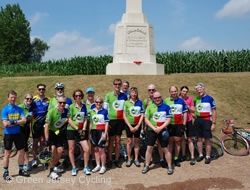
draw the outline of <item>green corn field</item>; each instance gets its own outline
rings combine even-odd
[[[181,51],[177,52],[156,53],[156,62],[165,65],[165,74],[178,73],[193,73],[216,72],[246,72],[250,71],[250,50],[243,50],[239,51],[216,51],[194,52],[185,52]],[[39,63],[25,63],[21,64],[9,65],[0,64],[0,76],[24,76],[47,75],[104,75],[106,72],[106,67],[108,63],[112,63],[113,56],[105,55],[103,56],[97,56],[75,57],[70,59],[66,59],[56,60]]]

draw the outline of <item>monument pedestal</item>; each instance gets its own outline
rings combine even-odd
[[[122,18],[122,22],[116,26],[114,49],[113,63],[108,64],[106,68],[106,75],[164,75],[164,65],[160,64],[156,64],[155,48],[154,37],[154,30],[153,25],[147,23],[147,19],[146,15],[142,13],[142,0],[127,0],[126,12]],[[134,64],[139,63],[141,64]]]
[[[131,63],[110,63],[112,64],[108,64],[106,68],[106,75],[164,75],[165,71],[164,70],[164,66],[163,64],[149,63],[143,63],[139,64]]]

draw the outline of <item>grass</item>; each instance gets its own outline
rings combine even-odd
[[[7,94],[9,90],[14,90],[18,93],[17,104],[20,104],[23,100],[23,96],[30,91],[34,96],[36,93],[36,85],[39,83],[43,83],[47,85],[46,95],[53,97],[54,91],[54,84],[57,82],[63,82],[66,86],[65,95],[72,98],[72,91],[78,88],[81,89],[85,92],[87,87],[93,87],[96,91],[96,95],[104,96],[109,92],[113,90],[112,83],[115,78],[120,78],[123,80],[128,80],[130,83],[130,87],[136,86],[139,90],[139,96],[141,100],[147,97],[147,86],[152,83],[156,85],[158,90],[164,98],[169,96],[168,90],[171,85],[175,85],[179,87],[186,85],[190,88],[189,94],[193,99],[197,96],[194,87],[197,83],[201,82],[205,85],[207,94],[213,97],[217,106],[217,126],[215,135],[220,137],[219,129],[223,124],[223,119],[234,119],[236,126],[237,126],[250,128],[246,123],[250,122],[250,87],[250,72],[245,72],[241,73],[214,73],[192,74],[173,74],[161,76],[116,76],[94,75],[88,76],[84,75],[74,76],[58,76],[10,77],[0,78],[0,110],[7,105]],[[0,124],[1,128],[3,127],[2,122]]]

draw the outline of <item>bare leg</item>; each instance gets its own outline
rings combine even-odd
[[[127,148],[128,160],[133,160],[131,158],[132,144],[132,138],[127,138]]]
[[[115,136],[115,160],[118,160],[119,158],[120,150],[120,146],[121,136]]]
[[[109,161],[113,161],[112,160],[113,146],[115,137],[114,136],[110,136],[109,138],[108,151]]]
[[[150,163],[152,156],[152,152],[154,147],[152,146],[147,146],[146,155],[146,166],[149,166],[150,164]]]
[[[80,143],[83,149],[84,153],[84,167],[87,167],[88,166],[89,156],[89,150],[90,152],[88,142],[87,140],[82,140],[84,141],[80,141]]]
[[[134,138],[134,145],[135,143],[134,150],[135,156],[135,160],[138,160],[139,150],[139,138]]]
[[[69,152],[69,157],[72,167],[72,168],[76,168],[74,155],[75,147],[75,140],[68,140]]]

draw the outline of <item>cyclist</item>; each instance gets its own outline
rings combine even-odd
[[[55,97],[51,98],[48,109],[49,110],[58,106],[58,102],[57,100],[59,96],[64,96],[64,92],[65,86],[63,83],[59,82],[57,83],[56,83],[54,87],[55,91]],[[65,158],[63,162],[63,165],[65,169],[68,168],[69,159],[68,154],[68,146],[66,130],[65,129],[63,137],[64,136],[65,137],[64,146],[64,154]],[[66,104],[65,108],[68,109],[70,108],[68,107],[72,104],[72,100],[70,98],[66,97]],[[68,122],[66,122],[65,125],[68,125]]]
[[[156,139],[158,138],[161,145],[164,153],[165,153],[165,158],[167,162],[168,166],[168,173],[169,175],[173,174],[172,162],[171,153],[169,152],[168,145],[168,138],[169,136],[167,128],[171,122],[171,118],[172,116],[170,112],[170,107],[167,105],[163,103],[162,97],[160,93],[156,91],[153,95],[154,103],[148,106],[145,113],[145,121],[148,127],[147,132],[147,142],[146,159],[146,163],[142,171],[143,175],[149,171],[149,165],[151,160],[152,154],[152,153]]]
[[[30,135],[30,131],[31,119],[33,115],[32,109],[31,107],[33,96],[31,93],[27,93],[24,97],[24,102],[18,106],[22,108],[26,119],[26,123],[22,125],[20,125],[22,134],[23,134],[25,139],[24,144],[25,142],[25,149],[24,147],[25,153],[24,157],[26,164],[26,170],[29,171],[31,170],[31,164],[29,162],[28,142],[29,137]]]
[[[64,132],[66,127],[65,123],[67,122],[69,115],[69,110],[65,108],[66,104],[66,97],[64,96],[57,96],[58,106],[48,111],[45,122],[45,147],[47,147],[48,148],[51,144],[51,149],[53,156],[53,160],[49,162],[49,164],[50,172],[49,177],[53,179],[57,179],[59,177],[57,173],[59,173],[63,172],[63,169],[61,169],[55,166],[58,162],[62,155],[63,151],[63,145],[65,137],[64,136]]]
[[[143,107],[145,111],[146,109],[146,108],[154,102],[153,97],[154,92],[156,92],[156,86],[153,84],[149,84],[151,85],[148,85],[147,89],[149,97],[144,100],[143,103]],[[162,168],[166,168],[166,163],[163,157],[163,151],[160,143],[158,139],[157,138],[158,150],[160,158],[160,164]],[[144,125],[143,128],[145,132],[147,127],[145,124],[145,121],[143,124]]]
[[[32,167],[36,168],[38,166],[37,157],[38,142],[40,141],[40,151],[42,151],[44,146],[44,128],[46,116],[50,100],[50,98],[46,96],[45,95],[46,85],[44,84],[38,84],[37,87],[37,93],[39,94],[32,98],[34,99],[33,100],[32,104],[33,116],[31,122],[31,128],[33,139],[33,144],[32,155],[33,153]]]
[[[202,83],[198,83],[195,87],[196,91],[199,96],[194,99],[194,103],[196,110],[196,117],[197,117],[194,123],[195,135],[196,133],[197,139],[197,144],[199,153],[199,157],[197,158],[197,162],[203,161],[204,157],[202,151],[203,145],[202,140],[204,137],[205,141],[205,145],[206,153],[205,164],[210,164],[211,160],[210,156],[211,152],[211,143],[210,139],[212,138],[212,133],[215,129],[216,125],[216,106],[213,98],[205,93],[205,88],[203,84]]]
[[[88,146],[89,133],[86,129],[87,125],[87,110],[85,104],[81,103],[84,96],[83,91],[78,89],[73,91],[73,97],[75,101],[75,103],[71,104],[70,109],[69,125],[67,129],[67,134],[69,149],[69,156],[72,167],[72,176],[76,176],[77,175],[75,162],[74,153],[75,143],[75,139],[79,140],[84,153],[84,167],[83,171],[86,175],[90,175],[91,174],[90,170],[88,166],[89,154],[89,144]]]
[[[94,147],[96,162],[97,165],[95,167],[92,171],[94,173],[100,170],[99,174],[104,174],[106,170],[105,164],[106,162],[105,145],[107,137],[108,129],[109,122],[108,111],[102,107],[103,102],[103,98],[99,96],[98,95],[95,99],[95,101],[96,107],[90,111],[90,127],[91,141]]]
[[[89,86],[86,90],[86,94],[87,98],[84,102],[84,103],[86,106],[87,111],[88,115],[88,117],[89,119],[90,117],[90,111],[96,107],[95,102],[95,97],[94,99],[95,93],[95,92],[94,88],[90,87]],[[91,148],[92,164],[94,168],[96,166],[95,155],[94,147],[92,143],[92,140],[91,143]],[[81,150],[81,159],[80,166],[83,167],[84,167],[84,164],[83,153]],[[87,129],[89,129],[90,122],[89,122],[90,120],[88,119],[87,124]]]
[[[17,94],[14,90],[12,90],[8,92],[8,98],[9,104],[5,107],[2,109],[1,116],[4,128],[4,143],[5,151],[3,161],[4,172],[3,176],[4,180],[8,181],[11,180],[11,176],[9,176],[8,165],[9,167],[9,159],[11,152],[13,141],[18,151],[19,158],[18,159],[19,171],[19,175],[28,177],[31,175],[25,171],[24,171],[23,167],[24,161],[24,138],[20,130],[20,125],[24,124],[26,123],[26,119],[23,110],[19,107],[15,105]]]
[[[128,89],[129,89],[129,82],[127,80],[123,80],[122,82],[122,86],[120,92],[121,92],[127,95],[127,98],[129,98],[130,92]]]
[[[194,128],[192,122],[192,115],[190,115],[195,113],[194,103],[192,98],[188,96],[187,95],[189,91],[189,88],[186,86],[182,86],[180,90],[181,90],[179,96],[180,98],[184,100],[185,103],[188,110],[187,115],[187,121],[186,125],[187,129],[186,128],[186,133],[189,149],[191,156],[190,165],[194,165],[195,164],[194,151],[193,136],[194,138]],[[182,155],[182,161],[185,161],[186,159],[185,153],[186,149],[185,140],[184,135],[183,135],[181,143]]]
[[[175,166],[180,167],[179,156],[181,145],[182,135],[183,137],[186,126],[187,116],[187,111],[188,111],[185,103],[184,100],[178,97],[178,88],[175,86],[171,86],[169,89],[170,97],[166,98],[164,101],[164,103],[170,106],[172,115],[171,124],[168,128],[169,134],[169,150],[172,155],[173,151],[173,141],[175,141],[175,151],[174,162]]]
[[[138,95],[138,91],[136,87],[132,87],[131,89],[130,87],[130,94],[129,98],[130,99],[125,102],[124,107],[123,117],[126,124],[127,145],[128,161],[127,159],[126,167],[130,167],[132,164],[131,154],[132,148],[132,138],[134,137],[134,145],[135,158],[134,163],[137,167],[141,167],[138,159],[139,151],[139,140],[141,128],[142,120],[143,122],[144,113],[143,104],[139,99]]]
[[[108,164],[108,168],[112,168],[112,158],[113,146],[115,140],[115,166],[119,168],[121,168],[121,162],[120,164],[118,160],[119,158],[120,147],[120,143],[123,127],[124,129],[123,110],[124,104],[127,99],[127,95],[121,92],[120,91],[121,86],[122,82],[121,79],[114,79],[113,83],[114,91],[107,94],[106,93],[104,104],[104,108],[108,110],[109,115],[110,119],[109,141],[108,148],[108,153],[109,159]]]

